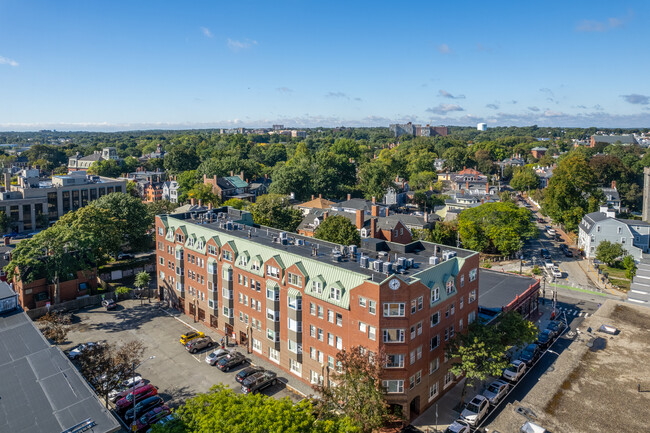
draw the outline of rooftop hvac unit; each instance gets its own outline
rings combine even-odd
[[[414,259],[412,258],[407,258],[406,261],[406,267],[408,268],[412,268],[414,265]]]
[[[288,239],[286,237],[282,238],[281,236],[280,241],[280,243],[283,245],[287,245],[288,243]]]
[[[230,221],[229,221],[225,223],[226,229],[230,231],[233,230],[233,223]]]
[[[406,268],[406,258],[402,257],[399,257],[397,260],[397,265],[403,268]]]
[[[382,262],[379,260],[372,262],[373,270],[377,272],[382,272]]]
[[[357,251],[357,246],[355,245],[349,245],[348,250],[350,254],[351,255],[355,255]]]
[[[359,260],[360,266],[360,267],[364,268],[368,268],[369,262],[369,258],[366,256],[364,256],[362,255]]]
[[[296,245],[302,246],[303,244],[304,246],[304,240],[302,239],[296,239]]]
[[[443,251],[442,256],[443,261],[449,260],[450,259],[456,256],[456,252],[452,251]]]
[[[429,256],[429,264],[432,265],[437,265],[439,262],[439,258],[435,256],[431,256],[430,258]]]
[[[287,239],[287,233],[285,232],[280,232],[279,235],[280,239]]]
[[[383,265],[383,273],[388,274],[392,273],[393,271],[393,263],[389,262],[384,262]]]

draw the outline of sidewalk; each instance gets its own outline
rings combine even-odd
[[[465,379],[463,379],[456,385],[442,396],[437,402],[412,422],[412,425],[424,432],[432,433],[444,431],[451,423],[460,417],[460,412],[454,409],[458,406],[460,401]],[[545,305],[539,305],[539,314],[537,318],[531,318],[533,322],[537,325],[539,329],[545,329],[549,322],[552,310],[552,303],[548,298]],[[482,392],[489,383],[497,378],[492,378],[485,381],[483,387],[479,388],[474,388],[468,387],[465,398],[466,403],[476,394]],[[518,349],[510,353],[512,359],[516,359],[518,354],[523,348]],[[436,431],[436,405],[438,413]]]

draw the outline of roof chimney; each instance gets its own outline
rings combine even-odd
[[[372,196],[372,203],[375,204],[376,202],[376,197],[374,196]]]
[[[323,213],[323,220],[324,220],[328,217],[329,213],[330,212],[326,211]]]
[[[195,205],[196,201],[194,198],[192,198],[191,197],[190,202],[193,207]]]
[[[371,238],[375,238],[377,223],[377,219],[375,218],[371,218],[371,226],[370,230],[371,230],[370,236]]]
[[[469,181],[466,181],[466,189],[469,190]]]
[[[349,192],[347,195],[347,199],[348,201],[351,200],[351,195]]]
[[[209,202],[208,204],[208,208],[210,211],[213,207],[212,202]]]
[[[311,198],[312,201],[313,199],[314,201],[315,197],[312,193]]]
[[[611,187],[612,189],[616,189],[616,180],[613,180],[611,183]]]
[[[205,174],[204,173],[203,178],[204,183],[205,183],[207,179],[207,175]]]
[[[244,180],[244,171],[241,171],[239,176],[242,181]]]
[[[490,186],[488,181],[486,184],[486,194],[489,194],[490,192]]]
[[[322,197],[322,194],[319,194],[319,199],[323,198]]]
[[[379,215],[379,206],[378,206],[374,204],[371,207],[371,215],[374,217],[378,217]]]
[[[202,200],[199,199],[198,202],[198,206],[201,207],[202,205]]]
[[[231,170],[230,172],[230,176],[234,176],[234,170]]]
[[[357,229],[361,229],[363,227],[364,223],[364,210],[362,209],[360,210],[356,210],[356,227]]]

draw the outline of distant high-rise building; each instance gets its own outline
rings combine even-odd
[[[433,127],[429,125],[423,126],[419,124],[412,124],[410,121],[406,124],[393,124],[389,125],[389,128],[397,138],[402,135],[421,136],[448,136],[448,128],[444,126],[439,126]]]
[[[277,131],[278,130],[282,130],[284,129],[284,125],[278,124],[274,124],[273,126],[272,124],[272,129]]]
[[[478,123],[477,126],[477,130],[480,131],[486,131],[487,129],[487,123]]]

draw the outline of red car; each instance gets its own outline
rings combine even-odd
[[[137,432],[145,431],[149,426],[157,422],[171,413],[170,407],[163,405],[155,408],[147,412],[138,419],[136,423]]]
[[[150,384],[135,389],[135,401],[136,403],[144,399],[158,394],[157,388]],[[134,405],[133,391],[131,391],[123,398],[117,401],[116,406],[116,410],[121,411],[127,410]]]

